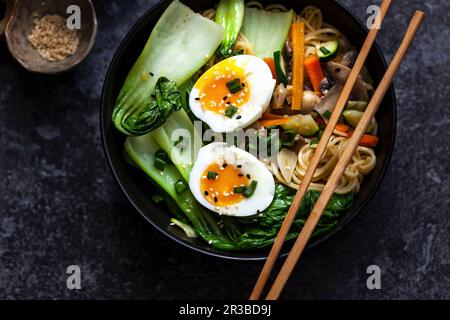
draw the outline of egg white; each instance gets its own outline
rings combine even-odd
[[[269,170],[255,157],[247,152],[234,146],[229,146],[225,143],[216,142],[208,145],[200,149],[197,159],[190,174],[189,183],[190,189],[197,201],[205,207],[220,214],[241,217],[254,215],[265,210],[271,203],[274,197],[275,191],[275,182],[273,177]],[[248,198],[244,198],[238,203],[223,207],[215,206],[206,199],[200,187],[200,183],[203,174],[210,164],[216,163],[221,164],[224,162],[232,166],[242,165],[241,170],[243,174],[249,174],[253,180],[257,180],[257,186],[252,196]]]
[[[192,111],[197,118],[207,123],[213,131],[221,133],[226,133],[241,129],[246,127],[258,120],[267,109],[270,103],[273,92],[276,82],[273,78],[271,71],[267,64],[262,59],[249,55],[239,55],[224,60],[219,63],[233,63],[244,70],[246,75],[245,80],[250,92],[248,101],[240,106],[236,114],[231,119],[224,114],[220,114],[210,110],[206,110],[201,106],[201,102],[195,99],[201,94],[195,84],[189,96],[189,104]],[[235,118],[240,115],[240,119]],[[201,81],[202,77],[201,78],[197,81]]]

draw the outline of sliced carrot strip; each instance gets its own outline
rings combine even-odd
[[[284,116],[271,113],[267,112],[262,114],[262,119],[280,119],[284,118]]]
[[[364,134],[359,144],[360,146],[369,147],[375,147],[378,143],[379,139],[377,136],[366,134]],[[348,136],[349,139],[352,136],[353,132],[354,131],[349,131]]]
[[[263,119],[259,120],[260,125],[263,127],[278,126],[286,123],[290,121],[290,118],[288,117],[284,117],[286,118],[278,119]]]
[[[305,30],[305,26],[303,22],[294,22],[291,26],[291,37],[293,52],[293,60],[292,79],[293,91],[291,109],[294,110],[301,110],[302,106],[304,74],[304,54],[305,50],[304,46]]]
[[[305,69],[307,73],[314,90],[316,92],[320,93],[320,83],[323,78],[324,78],[324,74],[321,67],[319,58],[314,55],[310,55],[312,56],[307,57],[304,62]]]
[[[350,129],[350,127],[349,126],[344,124],[338,123],[337,125],[336,123],[335,129],[338,131],[345,133],[349,131]]]

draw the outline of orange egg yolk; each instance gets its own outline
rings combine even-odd
[[[247,103],[250,95],[250,89],[246,80],[245,70],[228,60],[214,66],[204,73],[195,86],[199,91],[199,95],[196,99],[204,110],[209,110],[221,114],[225,114],[226,110],[231,106],[239,107]],[[239,79],[242,89],[235,93],[230,93],[227,83],[236,79]]]
[[[222,164],[220,165],[215,163],[208,166],[206,170],[204,171],[200,182],[200,186],[204,196],[209,202],[215,206],[222,207],[238,203],[243,199],[243,195],[240,193],[234,193],[234,188],[241,187],[247,187],[249,184],[249,176],[242,173],[240,168],[227,164]],[[217,174],[214,178],[208,178],[208,173],[212,172]]]

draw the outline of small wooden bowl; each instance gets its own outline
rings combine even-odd
[[[8,47],[13,56],[23,67],[32,72],[48,74],[57,74],[71,69],[83,61],[90,51],[94,43],[97,31],[97,22],[95,10],[91,0],[44,0],[40,1],[32,0],[16,0],[15,4],[12,10],[12,15],[6,28],[5,35]],[[48,14],[57,14],[67,18],[66,10],[71,5],[76,5],[80,7],[81,11],[81,28],[78,32],[80,43],[75,53],[64,60],[58,61],[49,61],[41,57],[28,41],[28,37],[33,27],[33,22],[36,17],[42,17]]]

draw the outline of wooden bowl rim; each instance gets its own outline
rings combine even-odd
[[[91,0],[86,0],[89,6],[92,13],[93,26],[91,32],[87,47],[86,48],[72,63],[67,65],[67,67],[59,69],[58,68],[44,69],[38,69],[34,67],[34,65],[28,63],[19,56],[17,54],[10,42],[10,37],[12,37],[12,29],[11,25],[17,16],[17,11],[19,7],[23,0],[16,0],[13,6],[10,18],[6,26],[5,33],[6,42],[9,50],[14,59],[23,67],[30,72],[53,75],[58,74],[69,71],[81,63],[87,57],[91,50],[95,42],[96,37],[98,29],[98,23],[95,8]],[[58,65],[66,60],[64,60],[53,62],[56,65]],[[79,0],[73,0],[76,1],[81,1]]]

